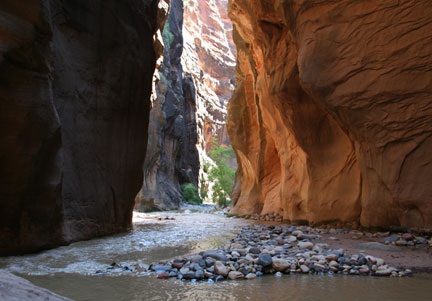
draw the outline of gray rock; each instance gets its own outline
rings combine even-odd
[[[253,280],[257,278],[257,275],[254,273],[248,273],[245,277],[245,279],[249,280]]]
[[[262,266],[265,267],[272,265],[273,260],[272,259],[271,255],[267,254],[261,254],[258,259],[257,263]]]
[[[300,268],[301,272],[304,273],[308,273],[310,271],[309,267],[308,267],[305,265],[301,265]]]
[[[151,270],[156,271],[168,271],[172,269],[172,266],[170,265],[154,264],[152,264],[150,268]]]
[[[202,256],[205,260],[208,257],[210,257],[218,261],[222,261],[226,262],[228,259],[225,255],[215,250],[211,250],[203,252]]]

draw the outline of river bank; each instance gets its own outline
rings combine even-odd
[[[350,300],[362,300],[366,298],[402,300],[414,295],[419,296],[416,300],[426,300],[432,293],[430,274],[418,273],[427,270],[432,265],[430,252],[427,245],[417,246],[396,246],[398,251],[392,247],[392,242],[387,245],[382,240],[394,234],[360,233],[351,230],[325,229],[313,240],[313,244],[326,243],[329,249],[343,249],[350,254],[364,253],[384,260],[388,266],[409,268],[414,271],[413,277],[368,277],[323,273],[284,273],[258,277],[252,281],[226,281],[215,283],[204,281],[183,281],[174,276],[168,280],[157,279],[157,274],[150,269],[151,263],[165,263],[199,253],[224,247],[228,244],[232,244],[243,228],[249,228],[248,232],[259,233],[253,227],[275,226],[275,223],[260,222],[232,217],[228,218],[221,212],[208,208],[206,214],[192,208],[184,208],[181,212],[134,213],[134,228],[131,232],[120,235],[81,242],[31,255],[0,258],[0,267],[23,277],[58,294],[77,300],[186,300],[207,300],[211,297],[215,300],[262,300],[264,295],[280,300],[317,300],[324,296],[331,296],[333,300],[346,300],[354,290],[357,295]],[[388,251],[374,248],[382,245],[389,247]],[[313,234],[299,229],[304,234]]]

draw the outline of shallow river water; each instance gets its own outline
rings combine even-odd
[[[301,275],[265,276],[252,281],[230,281],[215,283],[200,282],[192,283],[173,279],[161,280],[145,274],[126,271],[115,271],[109,274],[95,274],[97,270],[106,270],[113,261],[131,267],[137,264],[149,264],[153,262],[216,248],[226,243],[245,225],[252,221],[225,217],[221,215],[202,213],[176,213],[171,212],[150,215],[136,214],[134,228],[130,233],[99,239],[76,243],[34,255],[0,258],[0,267],[28,279],[38,285],[75,300],[269,300],[420,300],[432,300],[432,277],[428,275],[417,275],[407,278],[384,278],[353,276],[327,275],[323,276]],[[165,220],[166,216],[175,220]]]

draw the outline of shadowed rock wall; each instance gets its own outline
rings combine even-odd
[[[431,20],[432,8],[428,0],[413,1],[262,1],[231,0],[229,6],[235,29],[234,37],[238,50],[237,83],[235,93],[229,105],[228,125],[231,141],[237,155],[239,166],[233,197],[234,205],[232,212],[240,214],[277,212],[288,220],[316,223],[333,221],[358,222],[365,226],[388,226],[392,225],[432,227],[432,187],[429,183],[432,170],[432,54]]]
[[[183,77],[183,71],[180,58],[183,50],[183,38],[182,34],[183,18],[183,0],[171,0],[168,18],[164,28],[162,36],[164,45],[163,60],[155,75],[154,82],[154,88],[155,92],[152,97],[152,106],[150,117],[148,147],[143,169],[144,175],[143,186],[136,198],[136,209],[140,211],[168,210],[177,209],[183,199],[180,187],[181,183],[193,183],[196,187],[198,183],[199,160],[196,146],[197,140],[195,89],[192,79],[188,76]]]
[[[156,58],[153,41],[157,20],[157,1],[128,1],[42,0],[6,1],[0,3],[0,148],[0,255],[32,251],[76,240],[124,231],[131,225],[131,214],[135,196],[141,185],[142,165],[146,149],[149,102],[151,84]]]

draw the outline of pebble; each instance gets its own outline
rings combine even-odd
[[[246,279],[251,280],[266,274],[273,274],[278,277],[288,273],[320,274],[372,275],[381,276],[408,276],[412,274],[411,270],[399,270],[385,264],[384,259],[362,253],[358,254],[349,254],[343,249],[331,249],[329,245],[324,243],[321,234],[341,233],[350,235],[370,237],[372,233],[339,229],[316,229],[306,226],[274,225],[270,226],[260,225],[252,225],[243,228],[237,237],[219,249],[211,250],[168,261],[157,263],[141,268],[141,263],[134,266],[136,272],[150,270],[157,278],[164,279],[175,277],[183,280],[216,282],[226,280]],[[378,244],[380,248],[392,248],[399,249],[406,246],[417,244],[430,244],[429,239],[409,233],[392,234],[388,233],[374,233],[375,237],[380,237],[386,244],[374,243],[373,248]],[[98,270],[97,273],[105,273],[112,269],[122,269],[126,268],[117,263],[113,263],[106,271]],[[368,249],[370,243],[362,243]]]
[[[301,265],[300,268],[301,272],[303,273],[307,273],[311,270],[305,265]]]
[[[230,271],[228,274],[228,279],[233,280],[240,279],[244,278],[244,274],[240,272],[236,271]]]
[[[253,280],[257,278],[257,275],[254,273],[248,273],[245,277],[245,279],[249,280]]]

